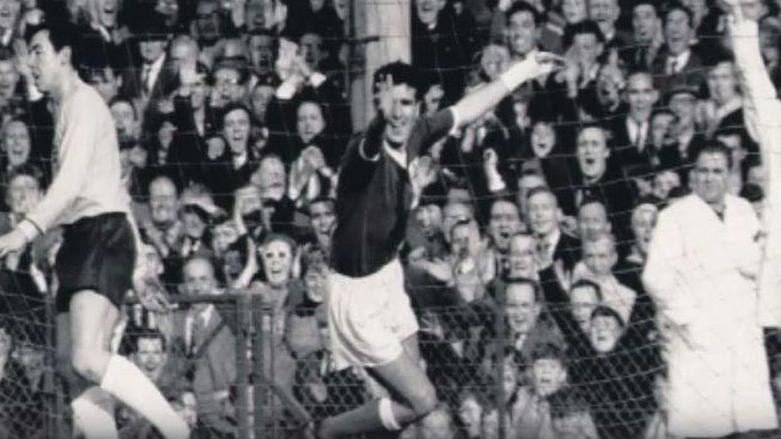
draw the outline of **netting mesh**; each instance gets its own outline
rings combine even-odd
[[[324,302],[329,288],[331,246],[341,162],[350,141],[375,118],[374,73],[385,63],[407,57],[415,69],[420,118],[429,117],[496,79],[516,61],[543,49],[564,56],[566,66],[544,78],[527,82],[482,117],[426,146],[431,166],[410,177],[423,186],[420,202],[399,227],[405,286],[420,327],[414,352],[439,398],[435,410],[403,429],[402,438],[669,438],[670,386],[699,387],[702,383],[669,382],[670,341],[682,336],[678,327],[664,318],[642,278],[658,214],[699,184],[693,168],[700,151],[715,140],[727,147],[730,161],[723,184],[759,209],[767,190],[760,158],[761,144],[747,131],[724,12],[715,2],[447,0],[382,1],[310,0],[89,0],[82,7],[72,2],[0,0],[1,233],[12,231],[41,198],[57,173],[52,100],[35,88],[23,35],[42,20],[70,20],[79,26],[80,38],[73,57],[84,80],[97,88],[110,107],[119,138],[124,179],[145,247],[138,249],[167,288],[175,309],[163,314],[146,311],[130,293],[111,346],[147,374],[200,437],[277,438],[302,437],[306,427],[388,396],[406,402],[366,367],[335,369]],[[58,229],[37,238],[22,254],[5,257],[0,272],[0,438],[75,436],[69,404],[72,395],[60,373],[71,359],[57,353],[55,258],[63,237]],[[761,1],[760,49],[772,82],[779,84],[780,15],[776,2]],[[159,437],[147,419],[116,402],[111,408],[121,438]],[[765,329],[764,338],[774,397],[778,396],[779,333]],[[755,360],[741,358],[735,369],[762,370]],[[739,325],[746,316],[725,314],[724,326]],[[756,432],[755,437],[778,437],[774,430]]]

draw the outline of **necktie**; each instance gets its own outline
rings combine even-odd
[[[678,73],[679,67],[677,58],[673,57],[672,57],[668,59],[668,69],[667,74],[674,74]]]
[[[190,350],[190,354],[194,355],[204,341],[206,335],[205,332],[206,327],[205,316],[200,314],[193,318],[192,331],[192,340]]]
[[[141,78],[144,94],[149,94],[151,88],[149,83],[151,68],[151,64],[144,64],[142,68],[142,73]]]

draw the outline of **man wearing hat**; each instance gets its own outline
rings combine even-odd
[[[137,99],[146,99],[160,92],[161,73],[165,59],[165,48],[169,36],[162,21],[156,15],[140,22],[133,40],[138,43],[140,58],[130,67],[122,72],[122,86],[120,94]]]

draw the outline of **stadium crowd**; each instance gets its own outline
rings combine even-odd
[[[402,434],[427,438],[493,438],[502,428],[508,438],[666,438],[665,363],[655,305],[641,279],[658,214],[676,199],[691,193],[692,167],[700,152],[716,141],[729,151],[728,192],[749,200],[761,216],[764,183],[758,145],[746,129],[734,61],[727,39],[725,12],[712,0],[415,0],[411,2],[411,50],[421,115],[434,113],[501,74],[511,62],[544,50],[565,56],[565,68],[521,87],[479,122],[436,142],[414,172],[424,191],[405,231],[402,252],[407,289],[421,325],[420,341],[425,367],[439,395],[440,407]],[[260,325],[268,352],[258,371],[316,418],[328,417],[382,394],[383,388],[360,368],[334,371],[329,356],[324,301],[328,293],[329,259],[341,159],[355,128],[351,114],[352,82],[361,72],[354,56],[362,47],[353,41],[348,0],[0,0],[0,178],[2,182],[0,234],[10,230],[41,197],[52,174],[53,107],[35,88],[26,61],[25,28],[52,17],[67,17],[82,29],[83,43],[77,50],[82,78],[97,88],[110,107],[120,141],[123,171],[148,260],[172,298],[237,292],[258,296],[273,311]],[[230,317],[212,304],[200,302],[157,315],[131,302],[116,348],[128,353],[187,418],[199,438],[237,436],[236,344]],[[0,437],[42,437],[46,304],[58,288],[52,270],[60,237],[51,232],[37,239],[23,255],[5,258],[0,276]],[[781,1],[758,2],[761,51],[773,81],[781,86]],[[118,406],[121,438],[156,437],[151,425]],[[290,410],[278,401],[262,420],[268,429],[290,426]],[[766,332],[773,382],[781,378],[776,334]]]

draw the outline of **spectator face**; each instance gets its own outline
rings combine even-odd
[[[416,218],[421,228],[421,231],[427,239],[433,239],[436,235],[442,231],[442,223],[443,221],[441,209],[436,205],[432,204],[427,204],[419,207],[416,212]]]
[[[311,204],[310,209],[310,219],[312,228],[317,236],[328,236],[330,237],[336,222],[336,217],[333,202],[327,201],[320,202]]]
[[[424,96],[423,101],[425,107],[425,111],[427,115],[435,114],[441,107],[444,96],[444,91],[441,84],[433,84],[427,91]]]
[[[606,141],[605,132],[600,128],[590,127],[582,130],[578,136],[576,153],[580,169],[584,177],[588,179],[599,179],[605,173],[609,152]]]
[[[136,118],[134,109],[128,102],[122,101],[118,101],[113,104],[110,109],[120,142],[132,139],[136,139],[137,135],[137,128],[138,124]]]
[[[250,125],[250,118],[248,113],[242,109],[236,109],[224,115],[224,128],[223,132],[231,152],[234,155],[240,155],[246,153],[249,141]]]
[[[466,224],[461,224],[457,226],[454,226],[451,232],[450,243],[451,241],[451,253],[459,257],[463,257],[470,254],[470,250],[471,234],[470,225]]]
[[[19,79],[19,73],[13,61],[6,60],[4,61],[0,61],[0,97],[7,99],[11,98],[16,90]]]
[[[42,349],[32,344],[25,343],[16,346],[11,354],[14,360],[18,362],[25,370],[29,374],[35,374],[43,372],[45,365],[44,361],[45,353]]]
[[[275,240],[266,244],[260,249],[260,253],[267,280],[270,285],[276,287],[286,286],[290,278],[290,272],[292,264],[293,251],[287,242],[279,240]]]
[[[602,203],[597,202],[594,202],[583,205],[578,212],[578,226],[581,239],[587,239],[596,236],[601,233],[609,232],[611,228],[605,207]]]
[[[560,360],[551,358],[541,358],[534,361],[532,368],[532,374],[533,386],[536,394],[542,397],[546,397],[556,392],[565,384],[567,377],[567,372]]]
[[[597,76],[597,98],[600,104],[605,108],[612,108],[620,104],[621,96],[620,82],[624,79],[620,76],[616,75],[614,69],[601,68]]]
[[[652,42],[659,31],[660,20],[656,13],[655,9],[650,5],[646,4],[641,4],[634,8],[632,18],[633,33],[636,41],[643,44],[649,44]]]
[[[251,105],[254,116],[259,121],[265,122],[266,111],[270,102],[274,95],[275,91],[273,87],[265,85],[260,85],[255,87],[251,96]]]
[[[694,118],[696,101],[696,97],[688,93],[677,93],[670,98],[669,106],[671,111],[675,114],[679,129],[686,129],[694,126]]]
[[[158,179],[153,181],[150,187],[150,200],[149,202],[152,220],[158,226],[166,227],[175,222],[177,218],[178,200],[177,190],[173,183],[167,179]]]
[[[699,156],[693,171],[692,186],[693,191],[704,201],[709,204],[722,204],[728,187],[727,183],[729,171],[727,158],[723,154],[717,153],[704,153]]]
[[[614,317],[606,316],[598,316],[591,319],[590,338],[593,348],[599,353],[607,353],[613,350],[622,332],[622,328],[620,324]]]
[[[266,35],[254,35],[249,40],[251,63],[258,73],[268,72],[273,70],[274,58],[274,48],[273,37]]]
[[[572,46],[572,48],[577,55],[578,59],[582,65],[591,66],[595,64],[603,48],[603,44],[598,40],[597,36],[591,33],[581,33],[574,36]]]
[[[317,103],[311,102],[303,102],[299,107],[297,113],[297,132],[304,144],[308,144],[310,142],[318,135],[322,133],[325,128],[325,121],[320,107]]]
[[[21,7],[21,4],[19,0],[0,0],[0,28],[3,32],[12,29],[16,26]]]
[[[118,89],[118,85],[113,70],[110,68],[106,68],[92,76],[89,82],[98,92],[107,104],[111,99],[117,95]]]
[[[490,217],[488,227],[488,231],[498,249],[503,252],[507,251],[510,237],[521,229],[520,215],[516,205],[507,201],[501,200],[493,203],[490,213]]]
[[[649,205],[642,205],[637,207],[633,213],[631,221],[631,225],[636,244],[644,255],[646,254],[652,238],[657,216],[657,210]]]
[[[164,268],[162,259],[160,255],[154,246],[146,244],[142,244],[141,250],[144,254],[146,258],[146,268],[148,272],[156,275],[160,275],[164,272]]]
[[[568,24],[576,24],[586,19],[588,15],[587,5],[585,0],[563,0],[561,8],[562,8],[562,13],[565,20]]]
[[[213,244],[215,252],[219,255],[224,254],[232,244],[238,240],[239,236],[238,230],[236,228],[235,224],[228,222],[219,225],[214,228],[213,239]]]
[[[545,122],[535,122],[531,135],[531,143],[532,149],[536,157],[543,158],[548,156],[552,151],[556,143],[556,134],[553,124]]]
[[[472,213],[467,205],[457,202],[449,203],[444,207],[444,215],[442,228],[446,235],[449,236],[453,226],[459,221],[473,219]]]
[[[671,54],[676,55],[682,54],[689,48],[691,40],[693,36],[693,30],[689,22],[688,17],[684,11],[680,10],[673,10],[666,16],[664,32],[666,43]]]
[[[682,0],[682,4],[688,8],[693,14],[693,19],[695,24],[699,24],[707,12],[707,6],[705,0]]]
[[[213,265],[206,259],[201,258],[197,258],[189,261],[185,266],[183,272],[183,282],[184,292],[190,296],[209,295],[217,294],[217,282],[214,273]]]
[[[481,58],[481,66],[486,75],[492,81],[497,79],[502,72],[506,71],[510,61],[510,53],[506,46],[495,44],[488,44],[483,50]]]
[[[406,84],[399,84],[394,86],[391,92],[393,97],[393,101],[391,113],[388,118],[384,136],[392,143],[402,145],[408,138],[412,128],[419,114],[419,104],[416,99],[416,90]]]
[[[210,0],[200,0],[197,5],[195,27],[196,33],[200,41],[210,44],[217,40],[221,34],[220,17],[218,11],[218,5],[216,1]]]
[[[518,183],[519,190],[518,193],[518,203],[521,208],[521,212],[528,219],[528,206],[527,195],[532,189],[540,187],[546,187],[547,183],[543,176],[535,173],[536,174],[526,174],[519,178]]]
[[[188,212],[183,215],[183,222],[185,235],[190,238],[196,240],[200,240],[203,236],[205,232],[206,228],[206,223],[202,220],[200,216],[192,212]]]
[[[653,192],[656,197],[662,200],[666,200],[668,197],[671,190],[681,185],[680,177],[675,171],[664,171],[657,174],[654,179],[654,185]]]
[[[591,19],[595,21],[606,35],[610,33],[614,30],[615,23],[619,16],[620,10],[616,0],[591,0],[589,3],[589,14]]]
[[[165,17],[165,23],[167,27],[172,27],[178,22],[179,16],[179,8],[177,0],[158,0],[156,6],[154,10]]]
[[[509,265],[509,277],[513,278],[520,277],[533,277],[537,270],[535,261],[536,245],[534,238],[526,235],[516,235],[510,238],[508,263]]]
[[[8,187],[6,195],[6,199],[11,211],[16,214],[24,214],[29,212],[37,204],[41,197],[41,191],[37,180],[31,176],[21,174],[16,176],[8,183]]]
[[[20,121],[12,121],[7,123],[4,130],[3,147],[4,151],[7,155],[8,161],[11,166],[18,166],[27,162],[30,156],[31,150],[31,144],[29,132],[25,123]]]
[[[558,224],[559,218],[557,202],[555,198],[552,194],[545,192],[540,192],[528,199],[529,221],[530,228],[535,235],[544,237],[548,235],[558,228]]]
[[[524,284],[511,284],[507,287],[506,296],[507,294],[505,313],[509,327],[513,334],[526,334],[534,328],[541,310],[541,306],[537,303],[532,285]]]
[[[266,157],[261,162],[259,169],[252,177],[252,182],[258,186],[261,190],[264,193],[272,189],[280,189],[284,190],[286,186],[286,175],[284,165],[280,159],[276,157]]]
[[[180,36],[174,40],[169,49],[169,57],[176,72],[184,63],[194,63],[198,60],[199,54],[199,49],[197,44],[190,36]]]
[[[599,304],[599,298],[596,291],[593,286],[587,285],[581,285],[572,289],[570,293],[570,305],[573,316],[581,328],[586,332],[590,329],[591,321],[591,316],[594,310]]]
[[[613,244],[611,240],[603,237],[597,240],[588,240],[583,243],[583,261],[587,268],[594,274],[600,276],[607,276],[612,273],[612,269],[617,261],[617,255]]]
[[[639,117],[649,117],[654,105],[658,98],[658,93],[653,87],[652,79],[650,75],[642,73],[638,73],[630,76],[627,82],[626,96],[630,109],[630,114]]]
[[[317,33],[305,33],[300,40],[300,46],[304,60],[310,68],[316,70],[324,57],[323,42],[322,38]]]
[[[473,438],[480,437],[481,421],[483,408],[482,407],[475,397],[470,394],[461,401],[458,407],[458,413],[457,411],[458,420],[465,429],[469,438]]]
[[[447,2],[443,0],[416,0],[416,13],[419,20],[424,24],[430,26],[436,25],[439,12],[441,11]]]
[[[119,10],[118,0],[92,0],[93,4],[91,6],[93,9],[94,19],[100,24],[107,27],[114,27],[117,23],[117,17]]]
[[[142,40],[139,44],[139,48],[141,56],[144,62],[148,64],[156,61],[159,57],[163,55],[165,49],[166,41],[162,39],[156,39],[154,40]]]
[[[666,113],[658,113],[652,117],[651,124],[651,134],[654,145],[660,147],[673,141],[671,137],[673,127],[675,123],[675,118],[674,114]]]
[[[138,343],[137,350],[133,355],[134,363],[149,377],[153,379],[157,379],[165,364],[166,356],[163,347],[163,342],[161,338],[155,337],[141,338],[136,342]]]
[[[220,101],[225,102],[237,102],[243,100],[245,93],[245,85],[241,83],[241,76],[239,71],[232,67],[223,66],[217,69],[214,75],[214,88],[217,92]]]
[[[506,37],[512,54],[516,57],[522,57],[536,48],[537,38],[537,28],[532,14],[526,11],[522,11],[515,14],[509,19],[506,29]]]
[[[709,71],[706,79],[711,98],[718,105],[723,105],[727,103],[731,100],[737,97],[737,84],[735,76],[734,67],[731,62],[723,62],[718,64]]]

